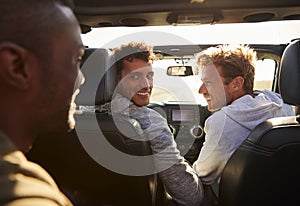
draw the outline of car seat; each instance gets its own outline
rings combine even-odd
[[[292,116],[290,117],[282,117],[269,119],[256,127],[238,149],[234,153],[227,163],[221,176],[219,192],[219,206],[244,206],[293,205],[298,205],[300,201],[299,190],[300,192],[300,168],[299,164],[300,160],[300,116]],[[289,44],[283,52],[280,68],[279,85],[281,94],[285,102],[296,106],[300,106],[300,42],[297,40]]]
[[[84,60],[81,68],[85,78],[85,82],[80,89],[80,93],[76,99],[76,103],[80,109],[80,114],[76,115],[76,128],[71,132],[67,133],[55,132],[45,135],[37,140],[32,149],[27,156],[30,159],[44,166],[55,179],[59,186],[75,205],[110,205],[115,206],[122,205],[160,205],[164,202],[158,201],[164,193],[156,174],[151,174],[139,175],[139,172],[146,169],[151,170],[153,166],[152,158],[136,163],[139,167],[132,169],[134,165],[126,164],[116,158],[128,155],[139,156],[147,156],[151,154],[151,150],[147,141],[139,141],[134,139],[143,138],[143,133],[136,121],[127,119],[121,115],[114,119],[110,113],[104,110],[96,109],[101,105],[105,104],[111,100],[117,81],[116,70],[113,69],[108,58],[108,51],[104,49],[87,48],[85,53]],[[117,148],[116,153],[110,153],[109,148]]]

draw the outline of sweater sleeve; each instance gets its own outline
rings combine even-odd
[[[165,119],[160,114],[153,110],[146,107],[131,106],[130,113],[132,118],[136,119],[140,123],[142,128],[148,137],[149,138],[150,146],[153,152],[155,168],[163,182],[167,191],[174,200],[180,205],[186,205],[191,206],[196,205],[200,205],[203,197],[203,189],[202,184],[196,173],[180,154],[175,141]]]

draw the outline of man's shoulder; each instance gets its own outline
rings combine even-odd
[[[217,111],[214,111],[206,120],[206,124],[213,124],[215,125],[219,123],[217,122],[224,121],[225,121],[226,115],[226,114],[223,110],[224,106],[223,108]]]
[[[1,187],[6,188],[6,191],[0,190],[0,205],[9,203],[4,201],[8,201],[13,204],[16,202],[19,204],[26,205],[30,202],[30,204],[34,202],[38,203],[41,205],[73,205],[59,190],[56,184],[52,178],[43,168],[36,164],[27,160],[25,156],[20,150],[14,150],[10,152],[5,154],[1,154],[0,159],[0,183]]]

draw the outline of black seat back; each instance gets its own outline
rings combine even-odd
[[[113,68],[109,59],[109,55],[107,50],[102,48],[85,48],[85,54],[82,61],[81,70],[84,75],[86,80],[84,84],[80,88],[81,92],[77,95],[76,100],[76,104],[79,105],[90,106],[101,105],[107,102],[111,101],[115,88],[117,84],[117,71]]]
[[[156,201],[158,197],[157,188],[157,179],[156,175],[150,173],[142,175],[138,172],[145,170],[149,171],[153,169],[153,163],[152,158],[146,158],[146,160],[137,162],[136,165],[131,165],[122,160],[123,156],[146,157],[151,154],[151,150],[147,141],[139,141],[139,139],[143,140],[143,133],[136,121],[132,120],[120,115],[115,118],[109,113],[104,111],[100,112],[94,110],[94,106],[101,105],[110,101],[112,97],[114,89],[117,83],[116,72],[114,69],[109,70],[108,52],[104,49],[87,49],[85,55],[85,61],[82,67],[82,71],[86,79],[85,84],[81,87],[81,91],[76,100],[77,105],[84,106],[85,110],[80,115],[76,115],[76,129],[69,133],[53,132],[38,139],[28,155],[28,158],[43,165],[55,179],[61,188],[73,202],[76,205],[112,205],[116,206],[121,205],[158,205]]]
[[[293,116],[291,117],[285,117],[273,118],[262,123],[253,130],[248,137],[236,151],[229,160],[222,174],[220,183],[219,194],[219,198],[220,206],[248,206],[287,205],[297,205],[300,201],[299,190],[300,192],[300,169],[299,165],[300,159],[300,116]],[[296,106],[300,106],[300,46],[299,39],[288,45],[283,54],[280,69],[280,92],[285,102]]]

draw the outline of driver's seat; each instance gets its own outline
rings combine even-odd
[[[299,192],[300,188],[300,116],[292,116],[290,117],[274,118],[266,121],[257,126],[250,134],[249,136],[230,158],[222,174],[220,183],[219,194],[219,206],[245,206],[292,205],[299,204],[300,200]],[[287,46],[283,54],[280,69],[280,92],[285,102],[296,106],[300,106],[300,41],[296,40]]]

